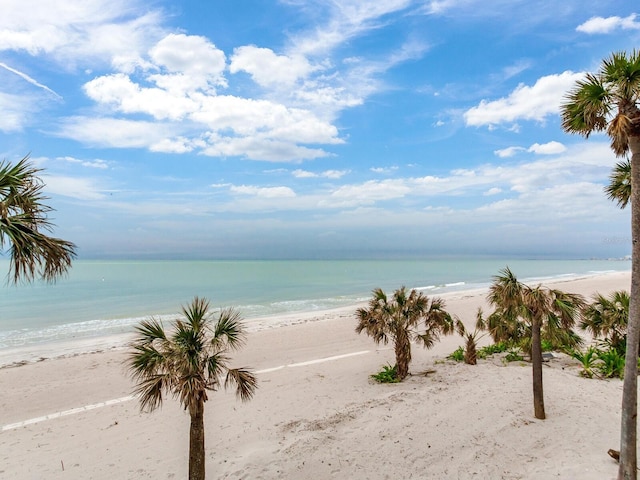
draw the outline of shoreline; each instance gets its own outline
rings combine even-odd
[[[59,358],[66,358],[80,355],[122,350],[126,348],[133,336],[133,332],[72,339],[0,349],[0,369],[17,367],[28,364]],[[317,322],[338,317],[353,317],[355,310],[367,302],[359,302],[354,304],[327,309],[293,312],[246,318],[245,323],[247,333],[284,328],[311,322]],[[614,281],[620,278],[630,277],[630,272],[623,271],[573,275],[572,274],[536,280],[529,284],[560,285],[568,283],[593,280]],[[440,297],[448,301],[453,301],[470,298],[476,298],[482,304],[489,286],[466,289],[454,290],[439,293],[426,289],[416,289],[430,297]],[[585,299],[590,300],[590,296]]]
[[[530,365],[518,362],[504,366],[498,359],[484,360],[474,367],[445,360],[464,341],[458,336],[444,337],[429,351],[414,346],[410,377],[400,384],[383,385],[372,382],[368,376],[393,360],[392,345],[376,346],[370,338],[356,334],[352,311],[344,311],[291,326],[250,332],[243,350],[233,353],[231,365],[251,367],[258,375],[259,387],[254,400],[239,403],[232,392],[213,392],[205,408],[208,475],[222,479],[288,479],[295,480],[361,478],[384,480],[391,478],[430,478],[455,479],[490,478],[516,479],[579,478],[587,480],[614,479],[618,467],[605,452],[619,444],[620,380],[591,380],[580,377],[578,362],[562,357],[545,364],[544,380],[547,421],[533,419]],[[86,479],[133,478],[183,478],[187,470],[189,417],[176,401],[167,397],[162,409],[151,414],[140,413],[137,401],[131,395],[134,386],[125,368],[126,351],[119,349],[42,361],[0,370],[4,393],[0,401],[0,426],[15,426],[0,432],[0,447],[5,459],[0,473],[9,478]],[[630,272],[568,280],[563,289],[590,297],[597,291],[604,294],[629,286]],[[486,307],[483,289],[445,294],[447,311],[472,324],[478,307]]]

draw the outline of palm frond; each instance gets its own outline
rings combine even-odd
[[[194,331],[199,332],[206,323],[209,307],[209,302],[207,299],[196,296],[188,305],[181,308],[186,321]]]
[[[139,397],[140,407],[140,411],[153,411],[162,405],[163,399],[163,392],[171,390],[171,375],[164,373],[159,374],[155,374],[144,377],[139,382],[133,393]]]
[[[625,156],[629,150],[629,135],[633,127],[633,124],[628,116],[622,113],[618,113],[614,118],[610,120],[607,130],[608,135],[611,141],[611,147],[613,151],[618,157]]]
[[[562,127],[566,132],[579,134],[587,138],[595,131],[601,131],[605,129],[611,108],[611,98],[610,93],[600,77],[592,74],[587,74],[584,80],[577,81],[574,89],[570,91],[565,98],[565,102],[561,107]]]
[[[236,394],[241,400],[246,401],[252,398],[257,388],[257,379],[251,371],[245,368],[228,369],[225,384],[226,389],[228,385],[235,384],[236,386]]]
[[[244,345],[245,340],[244,329],[241,319],[240,312],[232,308],[227,308],[222,310],[214,328],[212,342],[224,341],[230,349],[234,350],[239,348]]]
[[[7,242],[11,244],[10,253],[9,280],[16,284],[21,278],[29,282],[38,276],[46,281],[52,281],[67,272],[75,255],[75,245],[70,242],[44,234],[53,230],[53,225],[47,215],[53,209],[44,203],[48,198],[41,194],[44,184],[38,176],[42,170],[32,166],[27,155],[14,165],[4,161],[0,162],[0,248]]]
[[[618,162],[613,169],[609,177],[609,183],[604,190],[609,199],[617,202],[620,208],[625,208],[629,203],[631,196],[631,163],[628,158],[624,161]]]
[[[167,340],[166,331],[165,333],[164,327],[161,321],[152,317],[151,319],[142,321],[139,325],[134,328],[138,336],[135,343],[150,343],[156,340]]]

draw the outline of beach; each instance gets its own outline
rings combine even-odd
[[[391,345],[376,346],[368,336],[355,334],[355,306],[293,315],[287,325],[250,332],[246,346],[232,356],[231,366],[248,366],[256,372],[260,386],[253,400],[243,404],[231,392],[212,392],[205,408],[207,478],[234,479],[614,479],[618,465],[606,454],[609,448],[618,449],[622,381],[580,378],[578,363],[561,354],[544,365],[544,389],[547,420],[534,419],[530,364],[523,362],[504,363],[491,357],[471,367],[445,358],[463,342],[459,336],[446,337],[429,351],[414,345],[410,376],[401,384],[377,385],[368,376],[394,360]],[[189,415],[170,397],[159,411],[141,414],[137,401],[130,396],[134,386],[125,369],[126,348],[107,348],[91,353],[77,353],[0,369],[0,456],[0,477],[16,479],[92,479],[185,478],[187,472]],[[587,296],[630,288],[630,272],[618,272],[553,282],[556,288]],[[488,310],[483,289],[443,294],[449,311],[472,327],[478,306]]]

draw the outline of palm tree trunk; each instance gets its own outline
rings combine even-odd
[[[205,444],[204,421],[204,401],[198,401],[196,405],[190,409],[191,420],[190,429],[189,462],[189,480],[205,480]]]
[[[541,335],[541,322],[534,319],[532,323],[531,362],[532,360],[533,382],[534,414],[537,419],[546,419],[545,414],[543,392],[542,356]]]
[[[624,377],[622,403],[621,429],[620,462],[618,476],[618,480],[636,480],[637,476],[637,405],[638,347],[640,339],[640,180],[640,137],[629,137],[629,144],[632,155],[631,160],[631,223],[632,245],[632,269],[630,299]]]
[[[409,364],[411,360],[411,347],[408,332],[401,328],[396,332],[395,345],[394,344],[395,350],[397,373],[397,378],[402,381],[408,374],[409,368]]]

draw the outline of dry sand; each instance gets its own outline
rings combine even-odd
[[[410,377],[401,384],[383,385],[373,383],[368,376],[394,360],[391,347],[377,347],[366,335],[355,335],[354,307],[305,316],[298,325],[251,333],[246,347],[234,356],[233,366],[249,366],[258,372],[259,389],[253,401],[240,403],[231,392],[214,392],[206,406],[207,478],[244,479],[614,479],[618,465],[605,453],[618,446],[622,382],[618,380],[590,380],[579,377],[577,363],[561,356],[544,365],[546,421],[534,419],[530,365],[518,362],[505,366],[498,360],[482,361],[475,367],[444,360],[462,341],[458,336],[447,337],[430,352],[414,346]],[[123,367],[125,350],[115,349],[102,352],[55,359],[0,370],[0,479],[175,479],[187,477],[189,415],[171,398],[162,409],[150,414],[140,414],[136,400],[129,397],[133,386]],[[558,288],[587,295],[629,288],[630,273],[618,273],[561,282]],[[448,310],[472,326],[477,307],[485,305],[483,291],[446,294]]]

